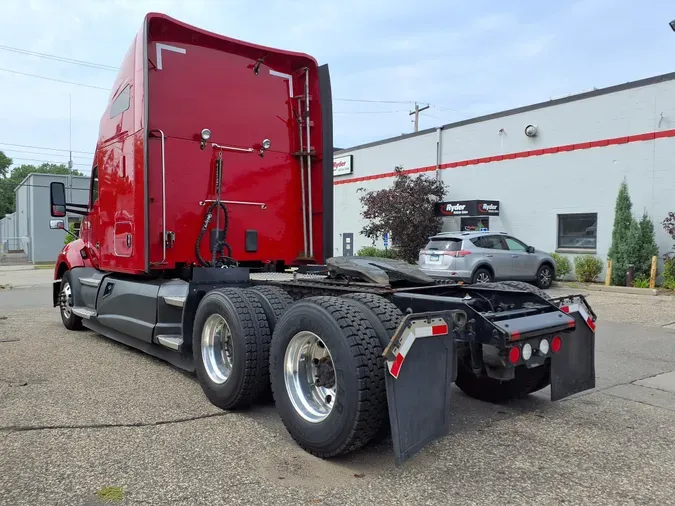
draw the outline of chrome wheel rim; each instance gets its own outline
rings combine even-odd
[[[540,272],[540,281],[543,285],[547,285],[550,283],[552,275],[550,269],[546,268]]]
[[[336,392],[336,383],[335,372],[332,357],[329,350],[319,336],[309,331],[303,331],[296,334],[290,341],[285,353],[284,364],[284,378],[287,391],[292,404],[298,414],[305,420],[311,423],[320,423],[330,415],[335,404]]]
[[[490,278],[488,273],[482,272],[477,275],[476,279],[478,283],[485,283],[489,282]]]
[[[63,287],[61,294],[60,306],[62,313],[65,318],[70,318],[71,314],[72,300],[72,293],[71,288],[68,282],[66,282]]]
[[[233,365],[233,353],[232,334],[229,326],[225,319],[219,314],[212,314],[207,319],[202,330],[201,343],[201,348],[202,358],[206,372],[210,380],[217,384],[223,384],[228,380],[231,374]]]

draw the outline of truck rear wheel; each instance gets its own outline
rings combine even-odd
[[[233,409],[250,406],[261,395],[269,384],[269,367],[268,363],[270,335],[269,328],[263,309],[255,296],[241,289],[225,288],[208,292],[201,301],[196,311],[193,334],[193,350],[196,373],[205,395],[211,403],[222,409]]]
[[[81,330],[83,327],[82,322],[82,318],[76,315],[72,311],[73,307],[72,288],[71,275],[70,271],[65,271],[61,279],[59,307],[62,321],[65,327],[70,330]]]
[[[273,333],[276,323],[286,309],[293,303],[293,299],[286,291],[279,287],[264,285],[258,285],[247,289],[257,297],[266,315],[270,328],[270,332]]]
[[[483,372],[477,376],[473,373],[469,361],[466,357],[458,363],[457,377],[455,383],[463,392],[473,398],[490,403],[501,403],[514,399],[521,398],[544,388],[550,383],[550,363],[548,362],[541,366],[529,370],[525,365],[516,367],[514,380],[502,381],[488,376]]]
[[[273,336],[270,354],[271,384],[277,408],[286,429],[296,442],[306,451],[321,458],[327,458],[350,452],[368,443],[382,425],[387,410],[384,368],[380,359],[382,348],[375,331],[364,313],[356,305],[338,297],[318,296],[299,300],[289,307],[279,320]]]
[[[359,305],[373,327],[383,350],[386,348],[401,322],[403,318],[403,314],[392,302],[378,295],[366,293],[351,293],[340,296]],[[373,442],[380,442],[388,438],[391,433],[391,429],[388,411],[387,411],[381,427],[373,438]],[[382,366],[384,369],[384,357],[379,357],[382,362]]]

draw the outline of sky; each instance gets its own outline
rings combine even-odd
[[[182,0],[3,0],[0,39],[0,148],[17,163],[66,162],[69,148],[73,150],[75,167],[86,174],[91,166],[100,117],[105,108],[117,68],[148,12],[162,12],[187,23],[231,37],[268,46],[308,53],[330,68],[334,101],[334,145],[343,148],[413,132],[411,111],[415,102],[431,107],[420,114],[420,130],[502,110],[675,71],[675,34],[667,25],[675,16],[673,0],[567,0],[534,2],[523,0],[365,0]],[[64,62],[60,57],[95,63],[96,67]],[[46,59],[33,53],[51,55]],[[68,81],[79,85],[45,79]]]

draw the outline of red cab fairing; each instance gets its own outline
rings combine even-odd
[[[83,221],[82,236],[95,266],[107,271],[138,273],[197,263],[195,248],[206,210],[202,202],[215,199],[215,159],[222,151],[223,173],[220,198],[227,203],[229,222],[226,238],[237,261],[296,263],[299,258],[310,257],[319,262],[324,259],[324,229],[328,221],[324,215],[324,186],[332,184],[324,179],[323,121],[321,100],[318,65],[311,56],[246,43],[192,27],[164,15],[151,13],[128,51],[114,85],[110,103],[101,120],[94,169],[98,176],[98,188],[94,188],[90,215]],[[200,133],[205,127],[213,133],[204,149],[200,149]],[[247,233],[257,235],[257,250],[244,246]],[[201,256],[209,260],[209,232],[200,247]],[[264,139],[272,142],[261,158],[259,152]],[[233,148],[220,150],[212,144]],[[305,197],[303,222],[303,183]],[[305,107],[309,102],[309,120]],[[215,216],[208,228],[214,228]]]

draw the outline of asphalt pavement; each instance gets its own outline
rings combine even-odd
[[[51,309],[49,285],[0,291],[0,505],[103,505],[102,496],[120,497],[119,505],[176,504],[334,505],[559,504],[675,504],[675,331],[662,326],[675,319],[675,302],[644,296],[630,299],[612,294],[589,294],[589,300],[598,313],[596,369],[597,389],[551,404],[548,389],[522,400],[499,406],[472,400],[454,388],[452,434],[435,443],[399,469],[394,466],[390,441],[370,446],[340,459],[325,461],[306,454],[289,437],[271,405],[233,413],[222,412],[208,403],[195,379],[169,365],[88,331],[68,332],[61,324],[57,309]],[[673,311],[638,325],[623,321],[622,304],[633,308],[635,322],[648,318],[639,314],[661,304],[661,311]]]

